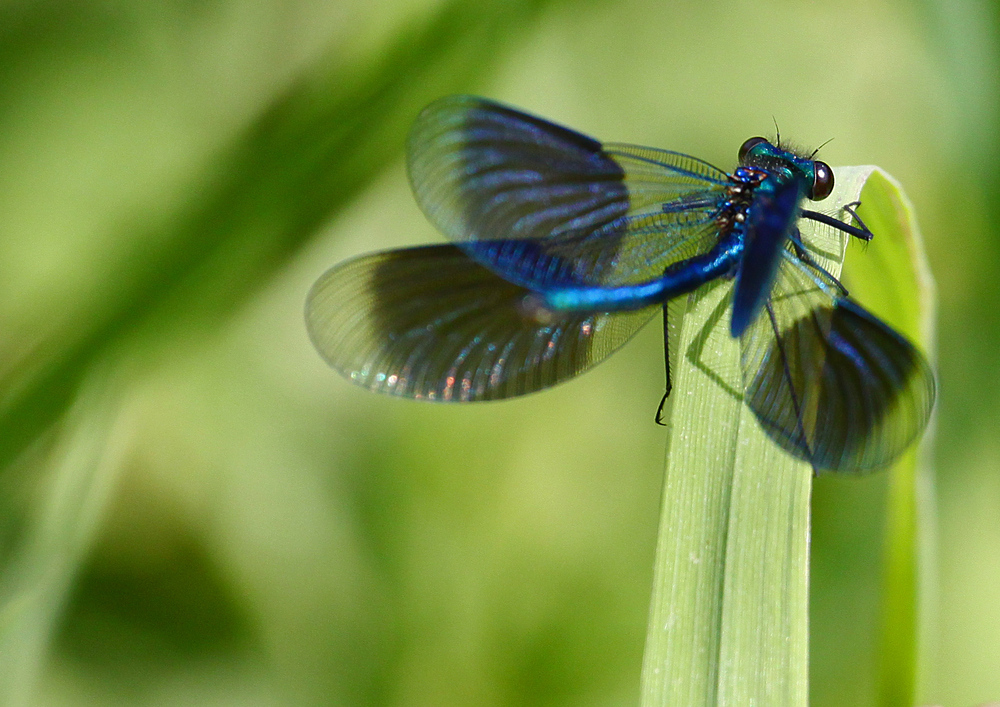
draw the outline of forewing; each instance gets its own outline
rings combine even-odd
[[[788,240],[794,227],[800,202],[803,196],[803,188],[800,180],[791,179],[779,182],[774,192],[767,192],[755,197],[749,209],[747,243],[733,290],[733,301],[731,323],[731,334],[738,338],[760,311],[769,295]]]
[[[538,297],[474,262],[454,245],[435,245],[366,255],[340,264],[323,275],[314,286],[306,303],[306,320],[311,339],[327,363],[353,382],[374,391],[418,399],[467,402],[511,397],[546,388],[590,368],[616,350],[658,311],[657,307],[617,314],[554,313],[540,307]]]
[[[842,296],[833,280],[805,265],[790,251],[785,250],[769,303],[741,336],[745,400],[770,436],[784,449],[811,463],[815,469],[839,472],[866,472],[889,466],[918,437],[927,424],[935,397],[935,382],[927,359],[907,340],[855,302]]]
[[[408,170],[415,197],[432,223],[471,257],[514,282],[538,290],[567,284],[605,286],[640,283],[659,276],[666,267],[710,249],[716,239],[706,226],[715,220],[728,184],[727,174],[700,160],[677,153],[617,144],[604,145],[579,133],[491,101],[455,95],[430,104],[417,118],[408,141]]]

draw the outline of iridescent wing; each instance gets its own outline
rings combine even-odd
[[[481,98],[454,95],[431,104],[418,116],[408,141],[408,167],[411,184],[418,203],[432,223],[471,257],[513,282],[537,290],[569,284],[602,287],[643,283],[661,275],[666,267],[707,251],[718,237],[712,228],[729,184],[728,175],[707,163],[679,153],[617,144],[603,144],[574,131]]]
[[[785,249],[769,302],[741,336],[745,400],[774,442],[819,470],[862,473],[889,466],[920,435],[928,421],[935,398],[935,383],[928,361],[912,344],[858,304],[843,296],[838,284],[826,274],[805,264],[790,250]]]
[[[752,320],[761,310],[769,295],[790,234],[794,227],[803,193],[801,181],[793,179],[778,183],[776,192],[756,195],[749,211],[747,243],[733,289],[733,308],[731,320],[731,332],[734,337],[739,337]]]
[[[327,362],[351,381],[373,391],[420,399],[467,402],[511,397],[546,388],[590,368],[621,346],[660,309],[656,307],[616,314],[551,312],[541,307],[537,296],[473,261],[454,245],[434,245],[372,254],[353,259],[331,269],[317,281],[306,302],[306,321],[312,341]]]

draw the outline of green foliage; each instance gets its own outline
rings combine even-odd
[[[836,136],[823,155],[829,163],[879,162],[897,176],[918,205],[941,292],[941,400],[937,439],[940,494],[940,650],[917,632],[913,587],[931,565],[912,554],[916,536],[927,531],[929,478],[903,475],[814,480],[808,698],[815,705],[929,703],[976,704],[1000,695],[995,552],[1000,536],[996,489],[996,376],[983,375],[998,345],[995,219],[997,150],[990,100],[997,53],[974,5],[928,7],[760,4],[726,7],[631,0],[441,2],[121,3],[23,0],[0,5],[0,582],[0,700],[5,704],[390,704],[561,705],[635,703],[639,686],[662,470],[662,431],[651,423],[663,376],[655,328],[575,383],[519,401],[466,408],[424,406],[366,395],[331,374],[308,345],[301,308],[310,284],[332,263],[361,252],[439,239],[413,205],[400,164],[405,131],[419,108],[447,92],[472,91],[507,101],[602,137],[682,150],[728,167],[740,142],[773,124],[810,146]],[[857,298],[912,334],[921,330],[900,291],[881,292],[884,244],[907,242],[885,238],[848,254],[848,276]],[[759,635],[746,622],[729,638],[706,632],[729,664],[744,659],[754,641],[794,635],[788,692],[802,699],[802,631]],[[749,503],[787,505],[807,492],[803,480]],[[836,51],[817,51],[817,33],[838,38]],[[724,519],[736,525],[762,509],[752,505]],[[743,562],[739,577],[779,569]],[[878,278],[850,270],[877,262]],[[723,523],[719,504],[702,520]],[[875,193],[863,208],[883,212]]]
[[[701,704],[807,705],[808,699],[808,598],[811,466],[779,451],[743,403],[738,341],[727,334],[731,282],[701,289],[671,309],[674,383],[680,394],[670,398],[666,477],[643,676],[642,705]],[[873,256],[853,271],[859,282],[872,284],[858,289],[863,301],[878,302],[879,313],[917,338],[931,321],[932,286],[909,205],[898,186],[877,169],[837,167],[837,186],[828,203],[844,204],[862,200],[865,220],[878,235]],[[894,468],[887,547],[884,644],[883,704],[912,704],[915,693],[917,554],[916,454],[912,452]],[[803,222],[803,237],[832,257],[823,267],[838,276],[848,244],[846,235]]]
[[[936,511],[933,495],[933,477],[926,459],[922,460],[918,449],[911,449],[890,472],[886,510],[879,673],[880,704],[896,707],[915,704],[924,690],[918,670],[922,659],[926,670],[926,634],[921,635],[921,620],[928,621],[932,610],[926,602],[926,594],[933,585],[934,551],[933,523]],[[930,351],[934,341],[935,290],[912,207],[898,183],[878,169],[872,173],[860,195],[865,222],[880,235],[860,257],[850,260],[846,275],[854,296],[871,305],[873,312],[922,346],[925,351]]]

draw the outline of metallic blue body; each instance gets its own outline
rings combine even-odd
[[[707,254],[695,256],[668,268],[662,276],[650,282],[616,287],[604,288],[590,286],[553,288],[543,293],[545,304],[554,310],[571,311],[624,311],[635,310],[662,303],[671,298],[691,292],[707,282],[731,273],[739,263],[745,248],[745,228],[741,225],[732,229]]]

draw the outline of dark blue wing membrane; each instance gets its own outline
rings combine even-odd
[[[928,362],[915,347],[868,311],[840,295],[838,289],[785,250],[770,302],[741,337],[746,402],[771,438],[789,452],[811,463],[816,470],[865,473],[891,464],[924,430],[936,397],[934,379]]]
[[[428,219],[469,255],[513,282],[537,290],[568,284],[607,286],[640,283],[659,276],[667,266],[706,251],[714,242],[708,228],[717,216],[729,182],[726,174],[706,163],[678,153],[621,145],[606,145],[563,127],[480,98],[457,96],[436,101],[419,115],[408,141],[408,168],[413,191]]]
[[[526,289],[503,279],[470,259],[454,245],[436,245],[373,254],[350,260],[331,269],[314,285],[306,304],[306,321],[313,343],[329,364],[353,382],[374,391],[419,399],[469,402],[512,397],[543,389],[584,371],[609,356],[660,310],[656,307],[619,314],[583,313],[554,313],[540,307],[540,299]]]
[[[771,293],[773,281],[782,258],[781,254],[797,220],[800,200],[804,197],[802,180],[793,179],[778,183],[773,193],[758,189],[748,215],[747,243],[742,259],[733,292],[733,305],[731,321],[731,335],[739,337],[752,320],[759,312]]]

